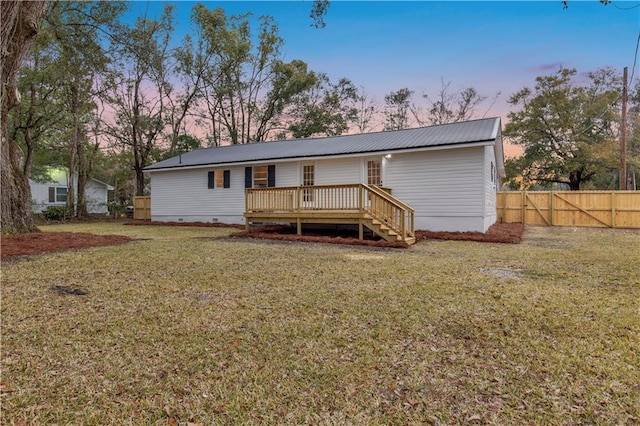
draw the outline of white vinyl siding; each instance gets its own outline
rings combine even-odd
[[[444,216],[449,217],[482,216],[484,211],[483,200],[484,193],[483,182],[484,174],[483,147],[430,151],[408,154],[395,154],[389,159],[385,159],[385,177],[384,186],[392,189],[393,195],[414,208],[417,216]]]
[[[207,173],[210,169],[199,169],[159,171],[151,173],[152,219],[160,221],[197,221],[210,222],[215,221],[227,223],[242,223],[245,204],[245,166],[224,167],[230,171],[230,188],[223,191],[211,190],[207,188]],[[289,163],[279,163],[275,164],[276,186],[297,186],[297,175],[298,165],[296,161]]]
[[[85,193],[88,212],[94,214],[108,214],[108,206],[107,202],[108,198],[108,190],[106,186],[98,182],[89,179],[85,188]]]
[[[484,214],[486,223],[490,225],[494,223],[497,219],[497,190],[500,186],[498,174],[496,166],[495,152],[493,146],[486,146],[484,149],[484,165],[485,169],[484,178]]]
[[[315,175],[315,185],[321,185],[347,184],[356,183],[361,183],[363,174],[361,158],[348,158],[346,159],[323,159],[316,162]]]
[[[195,216],[213,219],[218,216],[237,215],[241,216],[244,211],[244,167],[227,168],[230,172],[230,190],[220,191],[213,191],[207,188],[207,169],[198,169],[155,172],[151,174],[152,202],[152,215],[160,220],[167,216],[175,216],[184,217]]]
[[[299,185],[298,170],[298,162],[288,162],[284,163],[276,163],[275,167],[276,171],[276,187],[281,186],[295,186]]]

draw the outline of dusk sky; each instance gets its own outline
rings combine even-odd
[[[491,96],[502,93],[486,116],[506,116],[509,96],[525,86],[533,87],[535,77],[556,72],[561,66],[574,68],[583,73],[607,66],[620,70],[627,65],[631,74],[640,28],[640,2],[615,2],[604,7],[596,0],[582,1],[570,0],[568,9],[564,9],[561,1],[466,1],[414,1],[408,2],[332,1],[326,18],[327,28],[313,29],[309,15],[312,2],[299,0],[278,2],[202,1],[209,8],[222,7],[229,15],[251,12],[256,16],[267,14],[275,18],[285,42],[284,48],[285,60],[303,59],[313,71],[325,72],[335,81],[344,76],[363,87],[378,104],[383,105],[384,94],[407,86],[419,95],[424,92],[435,94],[441,86],[441,79],[452,82],[452,88],[475,87],[480,93]],[[191,7],[197,2],[176,1],[177,17],[180,37],[188,30]],[[132,14],[161,9],[161,2],[138,2],[132,5]],[[634,80],[640,73],[636,67]]]

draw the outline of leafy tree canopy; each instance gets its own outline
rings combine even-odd
[[[547,188],[555,183],[566,184],[571,190],[579,190],[584,183],[610,171],[612,156],[618,155],[610,149],[611,143],[616,138],[617,128],[620,79],[612,69],[606,68],[579,77],[575,69],[561,68],[556,74],[537,77],[534,88],[525,88],[510,97],[509,103],[519,109],[508,114],[509,122],[505,127],[504,136],[511,142],[524,148],[523,157],[517,161],[522,179],[521,186],[527,188],[536,184]]]

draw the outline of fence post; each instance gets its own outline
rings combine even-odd
[[[612,217],[611,218],[611,226],[612,228],[616,228],[616,201],[617,203],[616,196],[616,192],[612,190],[611,197],[611,213]]]
[[[551,226],[555,226],[555,195],[553,191],[549,191],[550,197],[550,222]]]

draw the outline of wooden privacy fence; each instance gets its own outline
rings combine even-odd
[[[134,219],[141,220],[151,220],[151,196],[137,196],[133,198],[134,212]]]
[[[534,225],[559,226],[599,227],[622,228],[640,228],[640,191],[537,191],[533,192],[526,191],[522,192],[497,192],[497,212],[499,221],[505,223],[520,223]]]

